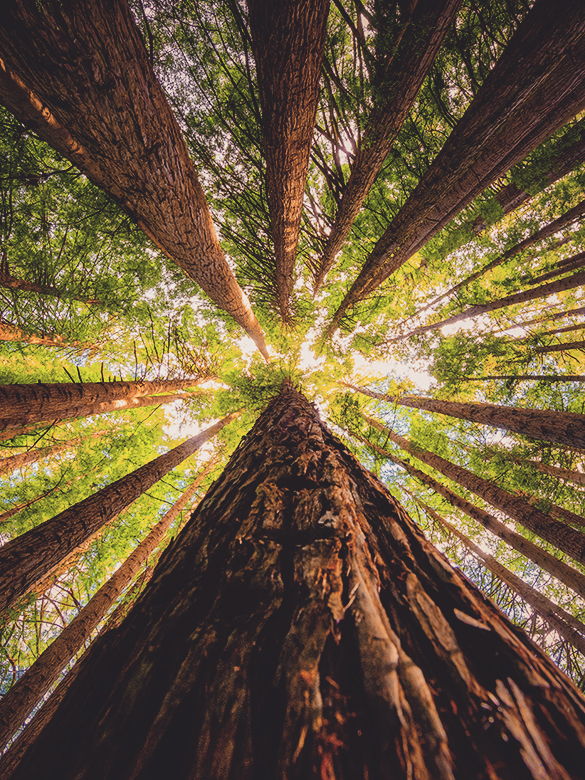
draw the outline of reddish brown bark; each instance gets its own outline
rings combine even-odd
[[[585,599],[585,575],[511,529],[488,512],[463,498],[429,475],[393,455],[382,447],[352,433],[351,435],[359,439],[377,453],[403,468],[410,474],[433,491],[444,498],[453,506],[459,509],[527,558],[535,563],[576,593]]]
[[[345,386],[364,395],[404,406],[423,410],[500,428],[534,438],[561,444],[570,447],[585,448],[585,415],[575,413],[515,407],[508,407],[485,403],[457,402],[414,396],[399,396],[393,397],[364,388],[357,387],[348,383],[341,383]]]
[[[281,317],[286,324],[291,320],[290,299],[294,281],[294,270],[303,203],[303,199],[319,93],[319,83],[330,0],[281,0],[275,3],[270,0],[247,0],[250,28],[255,60],[262,115],[268,201],[275,252],[275,274],[276,296]]]
[[[537,354],[542,354],[556,352],[562,352],[576,349],[582,351],[585,349],[585,340],[578,340],[571,342],[564,342],[557,344],[534,347],[534,352]]]
[[[571,614],[556,604],[501,564],[492,556],[488,554],[479,547],[454,526],[432,509],[421,501],[417,501],[428,515],[432,518],[449,533],[455,536],[481,563],[514,591],[521,596],[523,600],[561,636],[574,646],[578,650],[585,655],[585,625]]]
[[[92,182],[106,191],[137,223],[149,237],[246,330],[264,356],[268,357],[262,331],[224,256],[215,231],[205,197],[177,123],[153,71],[130,10],[125,0],[46,2],[41,9],[33,0],[12,0],[4,5],[0,29],[2,60],[0,67],[0,100],[21,120],[79,168]]]
[[[117,777],[154,780],[172,765],[174,780],[335,778],[339,780],[380,777],[395,780],[466,780],[477,777],[531,780],[548,775],[578,780],[585,758],[585,701],[561,673],[425,540],[405,512],[322,425],[310,405],[288,387],[259,420],[175,543],[166,550],[149,585],[120,627],[96,640],[52,719],[22,759],[11,780],[41,776],[47,780],[112,780]]]
[[[460,0],[422,0],[401,11],[401,25],[388,57],[389,61],[380,77],[378,88],[377,104],[369,118],[351,168],[350,177],[343,191],[341,202],[333,225],[315,274],[314,289],[316,293],[330,270],[373,183],[391,149],[398,134],[415,100],[424,79],[433,63],[440,46],[460,6]]]
[[[0,459],[0,475],[12,472],[14,470],[28,466],[42,459],[56,455],[78,445],[85,440],[83,436],[72,440],[46,447],[34,449],[29,449],[28,451]],[[107,435],[110,431],[104,431],[91,434],[89,438],[95,438]],[[0,522],[2,517],[0,515]]]
[[[364,417],[372,426],[381,431],[393,442],[439,472],[500,510],[519,523],[580,563],[585,564],[585,534],[559,522],[525,501],[509,493],[495,484],[479,476],[474,473],[412,443],[392,431],[371,417]]]
[[[63,337],[58,334],[52,334],[34,333],[24,330],[13,324],[6,322],[0,322],[0,341],[14,341],[44,346],[75,349],[88,347],[89,346],[77,343],[68,343],[64,341]]]
[[[528,277],[525,281],[530,284],[537,284],[559,276],[582,267],[585,265],[585,252],[582,252],[565,260],[558,264],[551,270],[534,277]]]
[[[61,563],[73,554],[75,550],[103,528],[166,474],[195,452],[237,415],[231,414],[199,434],[85,499],[6,544],[0,548],[0,613],[11,607],[55,571]]]
[[[585,8],[579,0],[568,0],[561,15],[548,0],[537,0],[511,39],[506,48],[431,166],[367,258],[361,271],[336,313],[326,333],[332,334],[349,308],[372,292],[478,195],[582,109],[585,102],[585,82],[581,76],[585,67]]]
[[[498,380],[533,381],[556,382],[585,382],[585,375],[538,375],[521,374],[517,375],[490,375],[483,377],[461,377],[459,381],[479,381]]]
[[[212,468],[210,463],[182,495],[111,577],[95,594],[58,636],[16,682],[0,701],[0,750],[4,749],[7,743],[18,730],[24,721],[57,679],[65,667],[83,647],[112,605],[135,577],[151,555],[164,539],[170,526],[193,498],[201,484]]]
[[[124,408],[132,408],[131,400],[169,391],[184,390],[198,384],[202,379],[197,377],[190,379],[91,383],[51,383],[0,385],[0,428],[5,429],[25,425],[32,422],[37,423],[65,419]],[[151,402],[165,402],[160,397]],[[166,396],[166,400],[170,400],[171,396]]]

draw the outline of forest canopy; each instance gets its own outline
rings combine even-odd
[[[197,455],[171,470],[14,606],[4,628],[0,649],[0,688],[4,693],[106,581],[199,474],[195,501],[218,476],[235,448],[287,377],[314,403],[337,436],[384,482],[434,543],[518,625],[524,627],[578,685],[585,690],[585,631],[584,462],[585,232],[585,14],[574,1],[560,17],[554,3],[523,0],[420,0],[416,3],[351,0],[292,4],[285,19],[263,2],[141,0],[131,3],[140,63],[158,112],[136,130],[109,120],[128,99],[119,74],[97,77],[96,103],[83,102],[86,75],[103,64],[86,56],[77,93],[74,72],[58,76],[71,91],[59,100],[39,93],[79,146],[60,147],[17,94],[12,71],[34,89],[55,89],[51,64],[42,75],[44,38],[21,62],[12,15],[0,28],[0,102],[0,384],[80,385],[174,381],[180,385],[116,398],[117,405],[3,426],[0,531],[5,544],[132,472],[230,414],[238,413]],[[111,610],[137,597],[162,549],[184,520],[184,511]],[[135,155],[126,171],[122,154],[112,177],[94,149],[125,149]],[[169,166],[165,144],[171,138],[181,176]],[[10,457],[38,452],[38,458],[8,463]]]

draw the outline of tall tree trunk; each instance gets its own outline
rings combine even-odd
[[[573,289],[582,286],[585,282],[585,270],[581,270],[573,275],[530,289],[515,293],[485,304],[479,304],[473,305],[461,312],[438,322],[416,328],[399,338],[406,338],[426,332],[438,329],[447,325],[451,325],[463,320],[513,305],[546,297],[561,292]]]
[[[573,256],[558,264],[554,269],[535,277],[529,277],[522,280],[524,283],[533,284],[537,284],[559,276],[582,267],[585,265],[585,251]]]
[[[109,434],[111,431],[102,431],[90,435],[90,437],[79,437],[72,440],[46,447],[34,449],[30,449],[25,452],[3,458],[0,459],[0,475],[12,472],[16,470],[30,465],[42,459],[56,455],[80,444],[88,438],[97,438]]]
[[[585,82],[581,76],[585,65],[585,7],[580,0],[566,0],[562,14],[547,0],[536,0],[472,102],[424,176],[369,255],[360,273],[335,314],[327,333],[332,334],[349,308],[366,297],[435,235],[478,195],[582,109],[585,102]]]
[[[183,390],[196,386],[202,379],[196,377],[191,379],[117,382],[51,383],[0,385],[0,428],[4,429],[28,424],[32,422],[36,423],[87,415],[86,408],[96,407],[96,414],[100,411],[111,411],[117,408],[123,408],[122,404],[118,405],[114,402],[125,401],[170,391]],[[99,409],[99,404],[109,404],[108,409]]]
[[[437,297],[416,312],[415,317],[434,306],[443,300],[453,296],[461,289],[480,278],[492,269],[501,265],[511,258],[520,254],[530,247],[539,242],[554,235],[577,220],[585,214],[585,199],[559,217],[532,234],[468,276],[448,290]]]
[[[0,701],[0,750],[4,749],[7,743],[18,730],[30,713],[57,679],[66,666],[83,647],[112,605],[136,576],[151,554],[162,542],[170,526],[192,499],[203,481],[215,464],[211,462],[200,473],[194,481],[106,583],[104,583],[86,605],[8,691]]]
[[[497,776],[534,780],[545,775],[578,779],[585,761],[585,700],[547,658],[433,548],[383,486],[367,473],[319,421],[315,409],[288,385],[257,422],[179,537],[167,548],[148,587],[120,627],[96,640],[54,716],[25,755],[11,780],[41,776],[47,780],[135,778],[160,778],[172,764],[174,780],[242,778],[373,778],[453,780]]]
[[[0,287],[19,290],[27,292],[34,292],[40,295],[49,296],[59,298],[76,300],[89,305],[99,304],[101,302],[97,299],[93,299],[83,298],[59,289],[15,277],[10,273],[8,263],[7,254],[4,250],[0,259]]]
[[[553,382],[585,382],[585,375],[543,375],[520,374],[516,375],[490,375],[483,377],[460,377],[459,381],[477,381],[500,380],[534,381]]]
[[[460,0],[423,0],[404,9],[406,18],[401,17],[401,27],[396,33],[397,42],[383,42],[392,53],[377,86],[379,93],[376,106],[369,117],[351,169],[350,177],[343,191],[340,205],[324,250],[315,273],[314,290],[315,295],[333,264],[369,191],[393,146],[395,140],[417,96],[424,79],[433,63],[440,46],[460,6]],[[389,31],[382,31],[379,36],[389,35]]]
[[[2,60],[0,67],[0,100],[22,121],[79,168],[95,184],[103,189],[132,217],[145,233],[250,335],[264,356],[268,357],[262,331],[222,252],[202,189],[177,122],[155,76],[128,4],[123,0],[48,1],[41,8],[32,0],[11,0],[4,5],[0,29]]]
[[[585,448],[585,415],[576,413],[503,406],[485,403],[457,402],[414,396],[390,396],[343,382],[343,385],[366,396],[395,403],[402,406],[445,415],[503,429],[532,438],[560,444],[570,447]]]
[[[585,473],[577,471],[543,463],[539,461],[531,461],[528,462],[538,470],[544,473],[578,484],[585,484]],[[583,523],[585,523],[585,519],[583,519]]]
[[[249,19],[261,104],[266,167],[267,192],[275,254],[275,274],[276,296],[281,317],[286,324],[291,320],[290,300],[294,281],[294,272],[305,186],[318,101],[320,78],[330,0],[281,0],[275,3],[270,0],[247,0]]]
[[[585,575],[511,529],[485,510],[469,502],[429,475],[417,469],[409,463],[398,458],[383,448],[352,432],[351,435],[359,439],[378,454],[403,468],[416,479],[444,498],[451,504],[478,522],[489,531],[524,556],[535,563],[576,593],[585,599]]]
[[[77,342],[73,343],[68,343],[64,341],[63,337],[58,334],[53,334],[35,333],[27,331],[9,322],[0,321],[0,341],[19,342],[43,346],[63,348],[80,349],[87,349],[91,347]]]
[[[585,349],[585,340],[578,340],[571,342],[564,342],[557,344],[534,347],[533,351],[537,354],[543,354],[555,352],[562,352],[577,349],[581,351]]]
[[[201,433],[83,500],[6,544],[0,548],[0,614],[17,603],[23,597],[54,572],[64,560],[73,554],[77,547],[84,543],[127,508],[166,474],[195,452],[237,415],[230,414]]]
[[[459,530],[431,508],[422,502],[417,500],[424,511],[449,533],[453,535],[488,569],[520,596],[544,620],[563,638],[570,643],[585,656],[585,625],[571,614],[556,604],[501,564],[492,556],[486,553]]]
[[[439,472],[500,510],[519,523],[580,563],[585,565],[585,534],[559,522],[525,501],[509,493],[495,484],[479,476],[474,473],[412,443],[392,431],[374,419],[364,416],[368,423],[385,434],[393,442]]]

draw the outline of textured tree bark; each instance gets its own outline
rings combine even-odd
[[[32,422],[37,423],[65,419],[124,408],[123,402],[168,391],[184,390],[198,384],[202,379],[196,377],[191,379],[117,382],[86,383],[18,384],[0,386],[0,428],[4,429],[25,425]],[[96,408],[91,412],[86,410]]]
[[[441,496],[454,506],[482,525],[489,531],[525,556],[585,599],[585,575],[552,555],[548,552],[514,531],[483,509],[476,506],[460,496],[432,477],[393,455],[389,452],[364,438],[352,434],[379,454],[403,468],[422,483]]]
[[[126,0],[46,2],[41,8],[32,0],[12,0],[4,4],[0,33],[3,60],[0,64],[0,100],[22,121],[79,168],[92,182],[106,191],[136,222],[150,238],[246,330],[264,356],[268,357],[262,331],[226,260],[218,240],[204,194],[177,123],[153,71]]]
[[[552,270],[535,277],[529,277],[524,280],[529,284],[537,284],[559,276],[582,267],[585,265],[585,252],[582,252],[557,264]]]
[[[160,545],[170,526],[192,499],[212,467],[211,462],[197,477],[189,487],[111,577],[95,594],[79,613],[16,682],[0,701],[0,750],[4,749],[7,743],[18,730],[30,713],[59,677],[65,667],[83,647],[114,602],[136,576],[151,554]]]
[[[177,540],[167,548],[149,585],[122,625],[96,641],[53,717],[23,758],[10,780],[42,775],[47,780],[159,779],[172,764],[174,780],[373,778],[425,780],[579,778],[585,758],[585,700],[548,659],[432,547],[384,487],[361,467],[320,422],[314,408],[288,385],[257,422]]]
[[[80,546],[110,522],[166,474],[195,452],[237,415],[231,414],[185,442],[36,527],[0,547],[0,614],[14,605],[40,582],[47,578]]]
[[[424,79],[433,63],[440,46],[461,4],[460,0],[422,0],[405,9],[407,18],[403,22],[402,28],[396,33],[397,40],[393,48],[389,63],[380,76],[378,103],[369,118],[353,163],[349,179],[343,191],[341,203],[316,272],[314,282],[314,294],[318,291],[342,246],[360,209],[396,138],[416,98]]]
[[[541,472],[578,484],[585,484],[585,473],[577,471],[543,463],[539,461],[531,461],[528,462]],[[585,519],[581,518],[584,525],[585,523]]]
[[[537,0],[519,27],[472,102],[429,169],[369,255],[360,273],[342,302],[327,330],[328,335],[332,334],[349,308],[372,292],[478,195],[582,109],[585,102],[585,82],[581,76],[585,67],[585,7],[580,0],[567,0],[560,15],[556,6],[545,0]]]
[[[392,441],[409,453],[499,509],[513,519],[577,561],[585,565],[585,534],[555,520],[540,510],[476,474],[414,444],[390,430],[373,418],[364,417],[372,426],[381,431]]]
[[[461,312],[438,322],[418,327],[401,337],[401,339],[438,329],[444,326],[454,324],[465,319],[513,305],[545,297],[581,286],[585,283],[585,270],[582,270],[568,277],[541,285],[537,287],[512,294],[488,303],[473,305]]]
[[[343,382],[343,385],[364,395],[411,408],[419,409],[496,427],[533,438],[560,444],[570,447],[585,448],[585,415],[575,413],[514,407],[508,407],[485,403],[465,402],[457,402],[414,396],[391,396]]]
[[[72,348],[87,347],[87,345],[82,345],[75,343],[71,344],[64,341],[63,337],[58,334],[54,334],[34,333],[26,331],[11,323],[5,322],[0,322],[0,341],[12,341],[51,347],[66,348]]]
[[[42,285],[15,277],[10,274],[0,270],[0,287],[4,287],[8,289],[15,289],[23,291],[34,292],[42,295],[60,298],[67,298],[79,301],[88,305],[94,305],[101,302],[97,299],[92,299],[79,297],[49,286]]]
[[[424,511],[449,533],[457,537],[463,544],[484,566],[523,598],[534,610],[543,619],[578,650],[585,655],[585,625],[579,620],[522,580],[522,579],[502,565],[492,556],[486,553],[459,530],[431,508],[422,502],[418,501]]]
[[[319,83],[330,0],[281,0],[277,3],[267,0],[247,0],[250,26],[262,112],[268,201],[275,252],[275,275],[276,297],[281,317],[286,324],[291,320],[290,299],[294,281],[294,270],[305,187],[319,94]]]

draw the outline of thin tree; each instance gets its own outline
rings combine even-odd
[[[288,386],[259,419],[176,542],[164,553],[153,579],[120,627],[95,641],[54,716],[24,756],[11,780],[41,776],[49,780],[74,778],[159,777],[172,759],[174,780],[238,777],[337,778],[382,777],[448,780],[494,775],[494,765],[512,767],[518,780],[549,776],[577,778],[585,761],[584,700],[553,664],[427,542],[403,509],[327,430],[309,403]]]
[[[87,408],[95,408],[97,413],[126,407],[124,402],[169,391],[184,390],[196,386],[204,377],[193,378],[144,381],[87,382],[22,384],[0,385],[0,428],[5,429],[35,423],[67,419],[79,416],[87,416]],[[100,404],[108,405],[108,408],[100,409]]]
[[[166,474],[195,452],[226,425],[236,417],[238,413],[232,413],[187,441],[116,481],[6,544],[0,548],[0,613],[10,608],[52,574],[80,545],[85,544],[108,523],[112,521]]]
[[[57,455],[80,444],[87,439],[82,436],[74,439],[46,447],[29,449],[25,452],[10,456],[0,459],[0,475],[10,473],[16,470],[33,464],[43,459]],[[110,431],[102,431],[91,434],[89,438],[97,438],[108,434]],[[3,519],[0,515],[0,521]]]
[[[479,476],[468,470],[416,445],[388,428],[373,418],[364,415],[364,419],[373,427],[382,432],[387,438],[412,455],[487,502],[580,563],[585,564],[585,534],[557,521],[542,511],[490,481]]]
[[[2,61],[0,68],[0,99],[24,124],[32,127],[38,135],[79,168],[92,182],[106,191],[159,247],[202,287],[212,300],[245,329],[263,355],[268,359],[263,333],[226,260],[218,240],[207,203],[179,127],[155,75],[126,0],[47,2],[41,10],[34,2],[13,0],[5,5],[0,26]]]
[[[546,297],[582,286],[585,282],[585,269],[564,278],[544,284],[534,288],[511,294],[502,298],[483,304],[476,304],[471,306],[459,313],[434,323],[418,327],[404,335],[391,340],[400,340],[423,333],[436,330],[445,326],[452,325],[463,320],[513,305]]]
[[[460,377],[459,381],[491,381],[495,380],[518,381],[538,381],[555,383],[560,382],[585,382],[585,375],[571,375],[573,374],[563,375],[554,374],[548,375],[522,374],[516,375],[489,375],[482,377]]]
[[[384,448],[352,431],[350,435],[359,440],[379,455],[404,469],[422,484],[426,486],[476,521],[501,540],[546,571],[576,593],[585,599],[585,575],[513,530],[484,509],[471,503],[437,480],[394,455]]]
[[[211,461],[201,471],[193,482],[111,577],[95,594],[58,636],[16,682],[0,702],[0,751],[5,748],[6,744],[57,679],[67,665],[83,647],[112,605],[136,576],[151,555],[163,541],[171,525],[190,502],[216,462]]]
[[[350,176],[343,190],[340,204],[326,244],[315,271],[314,292],[317,292],[334,262],[369,191],[385,161],[431,67],[441,44],[461,5],[460,0],[423,0],[401,10],[400,20],[393,31],[387,22],[378,33],[381,61],[375,69],[373,84],[376,89],[376,102],[363,131],[351,169]]]
[[[524,435],[528,437],[560,444],[570,447],[585,448],[585,415],[576,413],[503,406],[493,404],[473,402],[458,402],[415,396],[391,396],[343,382],[341,384],[363,395],[397,404],[402,406],[445,415],[499,428]]]
[[[247,0],[252,44],[254,53],[262,113],[263,137],[266,162],[267,193],[275,255],[275,274],[276,296],[281,317],[286,324],[291,320],[290,301],[294,280],[293,276],[303,204],[303,200],[319,94],[319,85],[330,0],[285,0],[275,3],[270,0]]]
[[[581,76],[585,63],[585,9],[580,0],[570,0],[564,4],[562,15],[546,0],[537,0],[510,40],[501,56],[430,167],[367,258],[358,276],[336,312],[325,334],[332,335],[349,308],[369,295],[398,268],[411,257],[479,194],[580,111],[585,103],[585,83]]]
[[[434,510],[423,502],[417,499],[417,502],[432,519],[449,534],[455,536],[485,567],[514,591],[544,620],[562,637],[574,646],[580,652],[585,656],[585,625],[570,613],[563,609],[501,564],[491,555],[484,551],[463,533]]]

